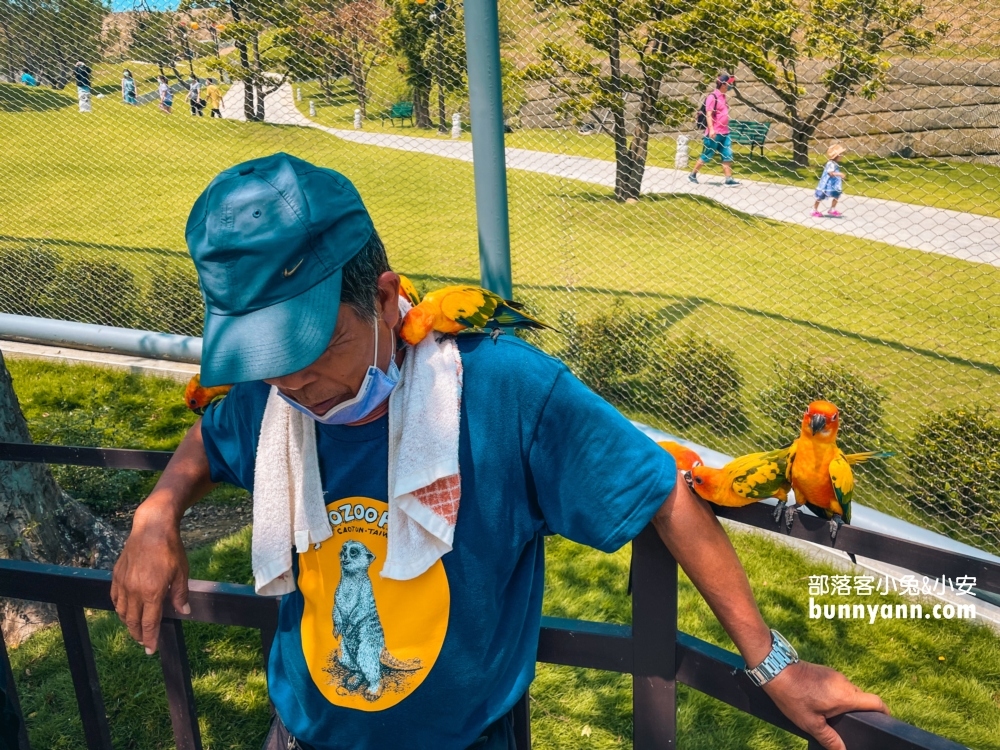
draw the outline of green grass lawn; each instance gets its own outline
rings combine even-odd
[[[885,423],[893,440],[905,441],[931,410],[994,404],[1000,399],[1000,316],[992,302],[1000,293],[1000,269],[737,214],[708,200],[671,196],[648,198],[633,206],[615,203],[608,189],[514,170],[509,175],[512,263],[517,296],[528,299],[542,317],[555,323],[569,310],[581,319],[606,309],[616,297],[661,315],[673,337],[692,331],[733,348],[744,377],[743,398],[751,429],[738,435],[720,425],[685,429],[687,436],[733,454],[763,448],[776,430],[755,408],[756,393],[774,381],[774,365],[793,359],[841,363],[875,381],[887,391]],[[72,258],[103,258],[124,264],[145,284],[153,264],[164,260],[191,269],[182,236],[191,203],[217,172],[237,162],[282,150],[344,172],[356,183],[387,245],[395,267],[425,285],[447,280],[475,280],[479,277],[472,165],[438,158],[348,143],[316,130],[165,115],[152,107],[130,108],[104,98],[88,116],[69,108],[0,112],[6,150],[0,169],[0,183],[8,187],[0,223],[0,248],[45,247]],[[873,482],[858,485],[857,501],[920,521],[898,488]],[[630,415],[677,432],[680,428],[652,409]],[[564,347],[562,334],[546,333],[539,342],[552,352]],[[963,521],[951,516],[937,520],[957,536]],[[997,548],[998,538],[976,531],[972,541]]]
[[[731,533],[766,620],[790,638],[804,658],[838,668],[861,687],[881,694],[896,717],[980,750],[1000,749],[1000,638],[987,628],[957,621],[829,621],[808,619],[808,575],[836,572],[806,560],[782,544],[752,533]],[[268,716],[259,638],[256,631],[188,623],[185,633],[205,749],[260,747]],[[631,678],[602,672],[540,665],[532,691],[532,733],[536,747],[572,750],[582,747],[631,748]],[[158,659],[146,657],[111,613],[92,613],[89,619],[100,678],[115,746],[146,750],[174,747]],[[554,537],[547,545],[548,564],[544,610],[548,615],[629,623],[631,602],[625,593],[629,556],[627,547],[609,556]],[[84,744],[59,629],[50,627],[10,652],[33,747],[70,750]],[[680,689],[678,746],[684,750],[713,750],[740,747],[765,749],[804,748],[807,743],[694,691]],[[247,583],[251,580],[249,561],[250,534],[248,529],[191,555],[191,577]],[[733,651],[732,644],[690,582],[682,574],[679,589],[680,629]],[[836,603],[871,602],[868,597],[845,597]]]

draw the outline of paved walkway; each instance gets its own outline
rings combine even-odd
[[[756,216],[849,236],[1000,267],[1000,219],[973,214],[848,194],[842,201],[846,215],[840,219],[810,217],[814,197],[811,189],[743,179],[740,186],[724,186],[720,177],[703,177],[701,185],[689,183],[686,171],[647,166],[641,192],[649,194],[687,194],[708,197],[731,209]],[[316,128],[351,142],[472,162],[472,143],[465,141],[395,135],[391,133],[337,129],[320,125],[302,114],[295,106],[291,84],[285,84],[265,99],[265,121],[272,123]],[[507,168],[556,176],[609,187],[614,187],[615,163],[603,160],[515,148],[506,148]],[[224,116],[242,120],[243,85],[237,82],[228,90],[224,101]]]

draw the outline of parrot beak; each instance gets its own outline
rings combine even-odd
[[[825,416],[821,414],[814,414],[810,419],[810,429],[814,435],[821,433],[826,428],[827,420]]]
[[[691,470],[687,470],[683,472],[683,477],[685,481],[689,486],[689,487],[693,487],[693,476]]]

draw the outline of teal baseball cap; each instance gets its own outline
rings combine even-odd
[[[340,301],[343,266],[367,244],[375,228],[355,186],[342,174],[281,153],[235,165],[216,176],[194,204],[185,228],[185,239],[195,265],[206,307],[203,337],[201,384],[211,386],[275,378],[295,372],[315,361],[327,347],[336,324]]]

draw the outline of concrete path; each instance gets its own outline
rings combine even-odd
[[[740,186],[724,186],[720,177],[703,177],[700,184],[689,183],[686,171],[647,166],[641,192],[649,194],[687,194],[707,197],[731,209],[756,216],[849,236],[1000,267],[1000,219],[973,214],[847,194],[840,204],[846,215],[840,218],[814,218],[810,216],[814,197],[811,189],[743,179]],[[389,132],[345,130],[323,126],[309,119],[296,108],[291,85],[285,84],[265,99],[265,120],[271,123],[315,128],[351,142],[472,162],[472,143],[464,141],[396,135]],[[515,148],[506,148],[507,168],[550,175],[610,187],[614,187],[615,163],[602,160]],[[224,116],[242,120],[242,84],[236,83],[227,92],[224,102]]]

